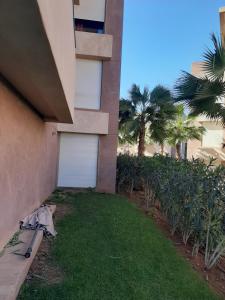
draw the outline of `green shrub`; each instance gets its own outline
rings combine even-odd
[[[140,163],[141,161],[139,157],[135,156],[130,156],[127,154],[123,154],[125,155],[119,155],[117,159],[117,191],[120,192],[121,188],[126,191],[132,193],[134,189],[140,182],[139,183],[140,177]]]
[[[156,200],[159,201],[162,213],[166,216],[171,227],[172,235],[176,232],[181,234],[185,246],[189,240],[193,247],[193,255],[198,253],[201,248],[205,253],[205,264],[206,268],[210,268],[217,263],[225,251],[225,176],[225,168],[221,167],[213,168],[206,165],[200,160],[194,160],[190,161],[186,160],[179,161],[175,159],[158,155],[151,158],[147,157],[138,158],[138,157],[126,155],[121,155],[118,157],[117,170],[117,182],[118,190],[126,190],[132,193],[134,187],[142,182],[147,207],[154,205]]]

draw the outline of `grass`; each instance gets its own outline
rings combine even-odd
[[[64,217],[57,225],[58,235],[53,248],[52,253],[57,263],[62,269],[65,275],[63,281],[59,284],[51,286],[46,283],[45,285],[39,283],[25,284],[22,289],[19,299],[51,300],[61,299],[76,300],[159,300],[188,300],[219,299],[214,293],[183,258],[179,256],[171,242],[164,237],[151,220],[145,216],[124,198],[120,196],[91,193],[81,193],[73,196],[69,195],[64,201],[74,205],[74,210],[71,215]]]

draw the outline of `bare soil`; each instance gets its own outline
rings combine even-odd
[[[176,234],[172,235],[170,229],[170,227],[166,219],[162,214],[157,206],[146,210],[146,203],[144,197],[144,193],[140,191],[136,192],[133,192],[132,195],[126,193],[126,195],[132,203],[135,203],[142,212],[147,216],[152,218],[157,226],[163,233],[166,237],[172,241],[174,245],[178,252],[191,264],[193,269],[197,271],[203,279],[207,281],[210,287],[214,289],[217,293],[225,299],[225,258],[220,259],[219,263],[210,270],[206,270],[204,264],[204,257],[203,253],[200,253],[196,256],[192,256],[192,246],[189,244],[185,246],[180,235]]]

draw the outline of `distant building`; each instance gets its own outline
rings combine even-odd
[[[204,116],[200,116],[196,119],[196,123],[206,128],[206,133],[202,137],[201,141],[194,140],[188,141],[187,146],[187,158],[195,157],[196,158],[200,158],[208,162],[211,156],[216,159],[215,164],[225,164],[225,150],[224,146],[225,140],[225,130],[220,122],[213,121],[209,119]],[[192,64],[192,74],[198,77],[203,77],[204,73],[201,62],[196,62]],[[221,35],[224,40],[225,34],[225,7],[219,10],[220,14],[220,21]]]
[[[187,143],[187,158],[190,159],[193,157],[202,159],[208,162],[211,157],[216,158],[215,164],[220,164],[225,162],[224,140],[224,136],[225,132],[223,127],[221,123],[217,121],[210,120],[204,116],[198,116],[195,121],[196,125],[202,126],[207,130],[202,137],[201,141],[195,140],[189,140]],[[197,62],[192,64],[192,74],[198,77],[204,77],[204,72],[202,71],[202,67],[201,62]]]

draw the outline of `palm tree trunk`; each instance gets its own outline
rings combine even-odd
[[[164,144],[162,144],[160,145],[161,149],[161,155],[164,155]]]
[[[145,123],[143,122],[142,121],[140,130],[139,135],[138,150],[138,156],[144,156],[145,148]]]
[[[181,159],[181,144],[179,143],[177,143],[176,146],[177,157],[180,161]]]

